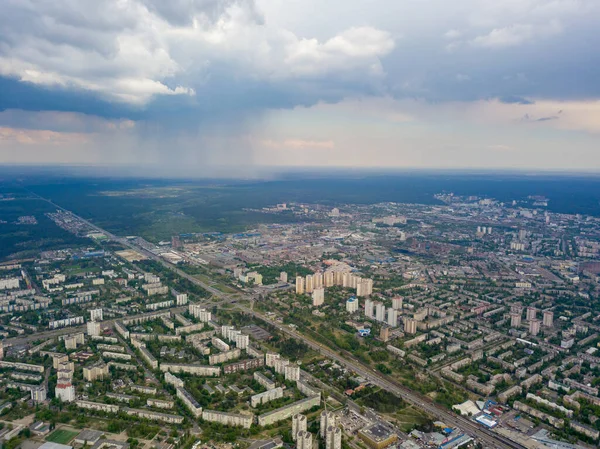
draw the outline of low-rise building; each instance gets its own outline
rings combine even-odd
[[[517,410],[521,411],[547,422],[556,428],[560,428],[564,427],[564,420],[555,417],[547,414],[525,404],[519,401],[515,401],[513,404],[513,408]]]
[[[162,409],[172,409],[174,406],[174,402],[172,401],[157,399],[153,398],[149,398],[146,402],[146,406]]]
[[[145,346],[141,346],[138,348],[142,357],[149,366],[153,369],[158,369],[159,365],[158,361],[149,351]]]
[[[130,354],[125,353],[113,352],[105,351],[102,353],[102,357],[106,359],[113,359],[129,361],[133,358]]]
[[[44,372],[44,366],[38,365],[29,364],[18,362],[13,362],[2,360],[0,360],[0,368],[10,368],[19,370],[24,371],[28,371],[42,373]]]
[[[130,385],[129,388],[134,391],[139,392],[143,394],[150,395],[156,395],[158,390],[154,387],[150,387],[145,385],[139,385],[133,384],[135,385]]]
[[[320,405],[320,394],[315,396],[309,397],[280,408],[258,416],[258,426],[266,426],[291,417],[295,414],[302,413]]]
[[[196,364],[186,364],[164,363],[160,364],[160,369],[162,372],[181,373],[185,373],[208,377],[212,376],[217,377],[221,375],[221,367],[208,366]]]
[[[280,387],[278,387],[273,389],[260,393],[254,395],[250,397],[251,406],[255,408],[259,405],[269,402],[273,400],[278,399],[283,397],[283,389]]]
[[[371,449],[382,449],[392,444],[398,440],[397,434],[391,429],[382,423],[378,422],[361,429],[358,433],[359,438],[367,444]]]
[[[276,383],[272,380],[267,377],[263,374],[259,372],[255,372],[254,374],[254,378],[257,382],[268,390],[272,390],[272,389],[276,388]]]
[[[175,424],[179,424],[183,422],[184,418],[179,415],[168,414],[150,411],[149,410],[141,409],[123,408],[123,410],[126,414],[150,420]]]
[[[137,399],[136,398],[135,396],[123,394],[116,393],[112,393],[108,392],[110,393],[106,393],[106,396],[111,399],[113,399],[120,402],[129,403],[133,400]]]
[[[31,395],[31,398],[34,403],[40,403],[46,401],[47,397],[47,390],[45,386],[43,385],[39,385],[41,386],[32,386],[30,391]]]
[[[223,412],[212,410],[208,410],[204,409],[202,412],[202,420],[210,422],[216,422],[220,423],[224,425],[233,426],[239,426],[245,428],[250,428],[254,421],[254,415],[246,415]]]
[[[165,372],[167,373],[164,373],[164,378],[165,382],[176,387],[183,387],[184,385],[184,381],[175,376],[169,372]]]
[[[118,413],[120,408],[118,405],[107,404],[89,401],[83,400],[78,400],[74,403],[80,408],[91,410],[101,411],[111,413]]]
[[[509,399],[514,396],[519,395],[522,393],[522,389],[519,385],[515,385],[500,393],[497,397],[499,402],[504,404],[507,403],[508,399]]]
[[[223,370],[224,374],[229,374],[234,373],[240,371],[244,371],[259,368],[264,365],[264,360],[261,358],[255,358],[243,360],[229,364],[223,366]]]
[[[213,354],[209,356],[209,365],[214,365],[223,363],[232,360],[239,358],[241,355],[241,350],[238,348],[236,348],[231,350],[223,352],[217,354]]]
[[[181,385],[176,388],[176,393],[177,397],[181,400],[187,409],[192,413],[194,417],[198,418],[202,416],[203,409],[194,397],[186,390]]]

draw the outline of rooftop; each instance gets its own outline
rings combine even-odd
[[[386,440],[396,434],[392,431],[389,427],[382,423],[376,423],[364,428],[359,432],[361,433],[370,439],[378,443]]]

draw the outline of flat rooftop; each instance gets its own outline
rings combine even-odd
[[[360,430],[360,432],[366,436],[370,439],[376,442],[382,442],[395,435],[395,433],[387,426],[382,423],[376,423],[371,425]]]

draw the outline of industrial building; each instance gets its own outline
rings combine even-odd
[[[398,435],[388,427],[379,422],[361,429],[358,433],[359,438],[365,442],[371,449],[382,449],[392,444],[398,440]]]

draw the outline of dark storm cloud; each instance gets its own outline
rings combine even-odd
[[[249,121],[258,120],[265,111],[311,106],[320,102],[333,103],[355,97],[413,98],[434,107],[449,101],[474,102],[493,99],[517,107],[533,106],[541,100],[587,100],[600,98],[600,26],[600,2],[585,0],[464,0],[458,4],[444,0],[411,1],[401,0],[305,0],[294,3],[299,12],[286,16],[287,4],[249,0],[61,0],[54,2],[35,0],[3,0],[0,18],[0,110],[49,111],[73,112],[113,120],[129,119],[138,122],[134,130],[144,138],[144,149],[183,136],[185,152],[195,147],[194,136],[201,136],[201,148],[224,148],[205,139],[207,132],[217,128],[221,137],[245,133]],[[27,120],[22,114],[2,115],[0,126],[32,128],[45,126],[38,120]],[[566,122],[553,108],[527,120]],[[104,123],[92,123],[88,129],[76,121],[76,130],[99,129]],[[47,126],[68,131],[67,121]],[[522,109],[510,118],[514,122],[524,115]]]
[[[126,104],[110,102],[98,95],[92,92],[79,89],[55,87],[46,87],[19,81],[13,78],[5,77],[0,77],[0,111],[11,109],[18,109],[28,111],[46,111],[75,112],[109,118],[122,118],[126,117],[135,120],[141,119],[144,111]]]

